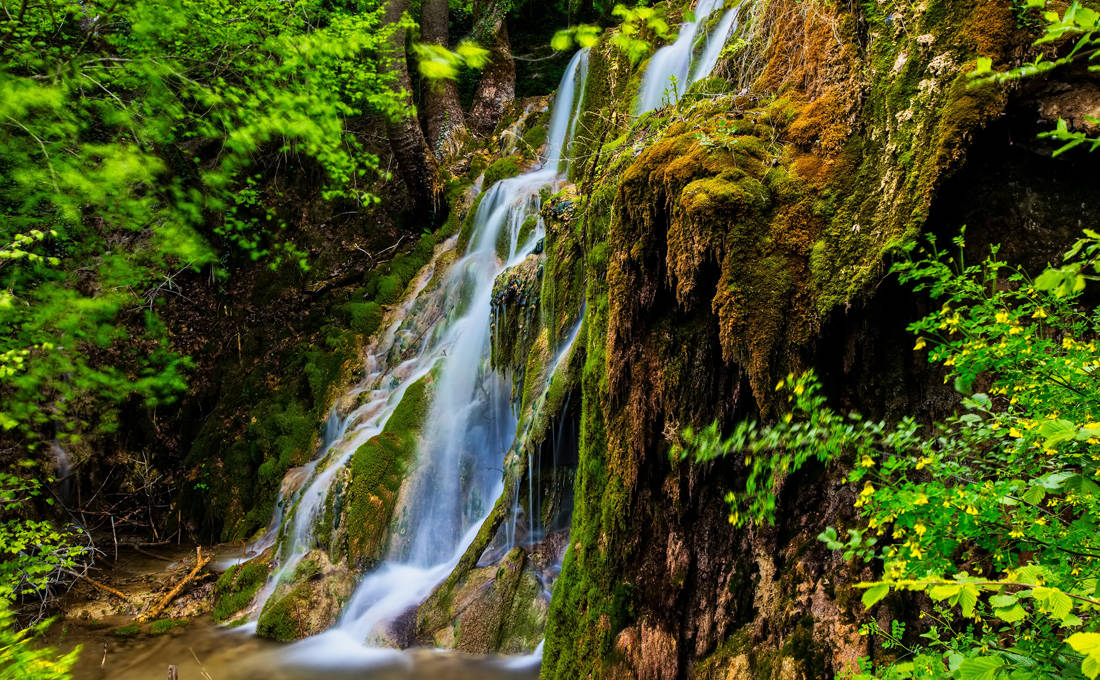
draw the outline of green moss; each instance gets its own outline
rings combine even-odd
[[[400,403],[388,420],[382,433],[370,439],[356,450],[349,463],[350,477],[345,504],[344,525],[347,531],[347,554],[350,560],[364,567],[374,564],[384,553],[389,535],[388,528],[393,515],[399,490],[407,469],[415,457],[420,431],[429,408],[429,387],[432,375],[427,375],[407,388]]]
[[[489,188],[495,183],[500,180],[517,176],[521,170],[521,159],[515,155],[495,160],[485,171],[483,185],[485,188]]]
[[[505,616],[495,651],[504,654],[512,654],[527,653],[533,650],[544,637],[546,617],[542,596],[542,585],[531,571],[527,570],[522,573],[512,598],[511,608]]]
[[[378,330],[384,306],[400,299],[417,273],[429,262],[444,233],[424,234],[391,260],[365,276],[352,301],[345,299],[313,316],[329,320],[314,335],[269,362],[253,362],[247,357],[267,356],[268,348],[257,338],[242,349],[243,362],[235,358],[228,364],[223,383],[225,391],[215,412],[207,418],[193,444],[187,461],[195,469],[195,481],[183,490],[183,503],[202,514],[204,531],[220,534],[224,540],[235,540],[254,533],[269,522],[282,480],[289,467],[303,464],[313,455],[320,440],[320,427],[337,391],[349,381],[364,337]]]
[[[365,336],[373,334],[378,328],[383,316],[383,311],[380,304],[374,301],[367,302],[350,302],[344,305],[343,309],[349,318],[349,327],[354,331]]]
[[[469,241],[472,235],[475,220],[478,209],[486,193],[483,190],[474,200],[465,215],[460,232],[456,248],[459,253],[464,253],[469,245]]]
[[[525,132],[522,139],[524,143],[525,152],[532,156],[536,156],[540,148],[546,143],[548,132],[547,125],[535,125]]]
[[[284,596],[273,602],[269,602],[265,607],[257,623],[256,631],[258,636],[282,642],[290,642],[304,637],[306,633],[304,628],[305,616],[308,612],[308,588],[300,584]]]
[[[183,627],[189,623],[189,619],[161,619],[151,623],[149,627],[149,633],[152,635],[162,635],[176,628]]]
[[[113,633],[116,637],[135,637],[140,631],[139,625],[136,623],[132,623],[115,630]]]
[[[250,604],[267,577],[269,570],[267,561],[253,560],[240,565],[233,565],[221,575],[215,585],[215,600],[213,614],[214,620],[220,622],[227,620]]]
[[[517,240],[519,244],[525,244],[538,225],[538,215],[529,215],[521,225],[518,234]]]

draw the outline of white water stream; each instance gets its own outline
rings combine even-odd
[[[694,21],[684,22],[675,41],[657,50],[651,58],[644,74],[634,112],[639,115],[677,102],[691,84],[709,76],[714,68],[738,17],[738,7],[726,11],[715,27],[706,38],[701,50],[697,47],[700,32],[710,17],[724,4],[724,0],[698,0],[694,12]]]
[[[311,549],[318,548],[316,527],[335,478],[362,444],[381,432],[409,386],[433,372],[432,397],[414,472],[398,500],[405,535],[394,536],[386,560],[362,579],[333,629],[287,648],[286,660],[307,665],[346,666],[373,660],[393,662],[395,650],[374,648],[388,623],[421,603],[454,567],[503,491],[500,469],[517,432],[508,380],[490,367],[490,313],[493,282],[502,271],[527,257],[545,233],[541,221],[520,243],[521,225],[541,208],[540,190],[562,183],[587,70],[587,51],[580,51],[571,59],[561,82],[550,118],[546,156],[541,168],[513,178],[501,180],[488,189],[477,210],[468,249],[445,273],[441,285],[428,288],[441,252],[455,246],[452,238],[414,282],[400,307],[388,316],[390,326],[368,350],[367,375],[351,394],[362,403],[341,422],[326,424],[326,443],[317,459],[295,473],[298,484],[288,482],[268,533],[252,549],[261,551],[277,539],[276,570],[255,599],[255,616]]]

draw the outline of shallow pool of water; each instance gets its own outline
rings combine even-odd
[[[50,642],[68,651],[79,643],[82,649],[73,680],[150,680],[167,677],[169,665],[177,666],[179,680],[241,680],[259,678],[274,680],[411,679],[422,680],[534,680],[538,674],[538,662],[532,658],[482,658],[431,650],[396,651],[364,648],[355,658],[343,654],[340,659],[325,658],[321,652],[312,659],[307,650],[298,649],[293,655],[286,653],[295,646],[275,643],[217,626],[207,617],[193,620],[186,626],[162,635],[119,638],[109,629],[86,629],[70,624],[58,624],[50,631]]]

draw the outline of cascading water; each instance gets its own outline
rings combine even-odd
[[[544,234],[541,222],[522,239],[524,222],[540,211],[540,190],[562,183],[587,71],[587,51],[579,51],[568,64],[552,108],[545,161],[540,169],[493,184],[478,205],[468,251],[451,266],[442,285],[421,296],[432,272],[422,272],[393,321],[368,354],[368,376],[353,392],[366,394],[365,402],[346,418],[329,448],[299,473],[307,479],[297,491],[287,490],[281,503],[290,507],[285,521],[278,512],[273,522],[282,522],[277,556],[279,567],[257,597],[257,611],[311,549],[318,547],[315,528],[330,485],[358,447],[382,431],[409,386],[430,372],[433,376],[431,404],[413,474],[401,493],[402,518],[409,532],[393,540],[384,563],[361,580],[334,629],[290,647],[287,656],[300,663],[337,665],[366,658],[391,657],[393,651],[371,650],[369,646],[385,625],[422,602],[455,565],[503,491],[500,469],[515,437],[517,424],[507,379],[490,367],[490,314],[493,282],[502,270],[528,257]],[[437,310],[465,310],[451,320]],[[424,326],[413,342],[413,328]]]
[[[697,53],[697,40],[700,31],[711,15],[724,4],[724,0],[698,0],[694,12],[694,20],[682,23],[676,41],[655,51],[644,73],[634,112],[639,115],[667,104],[675,104],[691,84],[708,76],[714,67],[738,16],[738,8],[728,10],[707,38],[701,54]]]

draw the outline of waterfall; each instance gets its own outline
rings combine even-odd
[[[693,21],[683,22],[676,41],[657,50],[651,58],[644,74],[634,111],[638,115],[661,107],[666,104],[675,104],[691,84],[710,75],[737,19],[739,9],[735,8],[727,11],[707,38],[701,54],[697,54],[697,40],[700,31],[710,17],[724,4],[724,0],[698,0]]]
[[[415,466],[400,495],[408,532],[392,542],[384,562],[361,579],[334,629],[290,647],[287,657],[308,664],[340,664],[372,656],[370,645],[383,626],[421,603],[455,566],[502,493],[504,457],[513,445],[517,427],[507,377],[493,370],[490,361],[490,323],[492,286],[499,273],[532,254],[545,231],[541,222],[520,242],[523,222],[541,209],[540,191],[562,184],[587,72],[587,51],[581,50],[570,60],[553,104],[547,148],[541,168],[493,184],[484,195],[475,214],[469,248],[448,268],[441,285],[425,290],[439,256],[418,276],[400,309],[386,317],[390,325],[368,350],[368,376],[351,393],[363,402],[340,424],[325,427],[327,445],[301,473],[308,481],[284,492],[279,505],[289,507],[284,521],[278,508],[272,523],[281,523],[276,570],[257,597],[258,610],[310,550],[316,546],[315,526],[331,485],[357,448],[382,431],[407,388],[429,372],[434,376],[430,409],[424,427]]]

